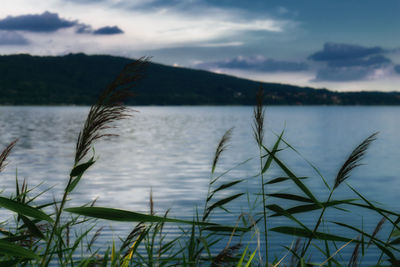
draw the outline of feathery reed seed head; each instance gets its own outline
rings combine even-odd
[[[348,266],[357,267],[358,262],[359,250],[360,246],[360,242],[359,242],[356,244],[350,259],[349,262]]]
[[[371,236],[371,238],[367,246],[368,248],[372,242],[373,238],[375,238],[375,237],[380,231],[381,230],[386,219],[384,216],[377,224]]]
[[[368,137],[359,145],[355,148],[352,152],[339,171],[336,177],[335,182],[333,189],[335,189],[344,181],[350,176],[350,172],[355,168],[361,165],[360,161],[362,160],[365,155],[366,152],[371,143],[375,140],[378,134],[378,132],[376,132]]]
[[[264,120],[265,110],[263,105],[264,95],[264,90],[260,87],[261,88],[257,91],[256,98],[256,105],[254,109],[253,128],[254,135],[257,143],[259,145],[261,145],[263,141],[264,135]]]
[[[113,128],[112,123],[127,118],[131,116],[130,111],[123,103],[128,97],[133,95],[130,89],[135,86],[135,82],[142,77],[143,66],[147,63],[147,58],[142,58],[132,63],[127,65],[114,81],[106,88],[100,96],[95,104],[91,107],[83,128],[79,134],[76,146],[75,164],[79,163],[85,156],[92,147],[93,142],[106,136],[111,136],[116,134],[103,133],[105,129]]]
[[[214,172],[220,156],[222,152],[226,150],[227,146],[227,143],[230,141],[232,133],[234,128],[233,127],[228,130],[227,130],[219,142],[217,147],[213,161],[212,168],[212,173],[214,173]]]
[[[229,247],[224,248],[214,259],[210,266],[211,267],[231,266],[232,266],[232,262],[231,261],[236,255],[238,251],[241,247],[241,245],[240,243]]]
[[[16,139],[10,143],[2,152],[0,155],[0,172],[4,169],[7,164],[6,162],[5,162],[8,156],[15,145],[17,143],[18,139]]]

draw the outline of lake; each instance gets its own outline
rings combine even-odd
[[[234,126],[229,148],[222,155],[216,172],[221,173],[248,159],[248,163],[238,166],[222,179],[246,179],[229,193],[248,192],[252,195],[260,193],[259,178],[255,177],[259,169],[258,149],[253,137],[252,126],[252,107],[239,106],[168,107],[131,107],[137,111],[131,119],[120,122],[112,132],[118,133],[119,137],[110,137],[95,144],[96,164],[86,173],[76,190],[71,194],[69,206],[81,205],[97,199],[96,205],[145,212],[149,212],[149,196],[152,189],[155,209],[160,216],[171,207],[171,215],[179,218],[192,219],[196,208],[202,209],[207,192],[211,166],[216,146],[226,130]],[[379,131],[378,139],[373,143],[363,161],[364,165],[354,170],[348,182],[369,199],[382,203],[389,208],[399,210],[398,196],[400,165],[400,107],[372,106],[276,106],[267,108],[265,142],[271,148],[278,134],[284,129],[284,139],[301,153],[301,157],[288,148],[277,155],[299,176],[308,176],[306,183],[321,200],[327,200],[327,191],[321,179],[302,157],[313,163],[332,186],[337,172],[351,151],[364,139],[372,133]],[[73,163],[75,143],[88,111],[89,107],[0,107],[1,146],[4,147],[16,137],[20,140],[8,159],[9,163],[2,175],[1,188],[4,196],[14,192],[16,171],[20,179],[26,179],[30,187],[39,186],[34,192],[49,188],[53,188],[40,198],[38,202],[53,198],[60,199]],[[375,214],[361,214],[357,213],[339,218],[335,210],[331,210],[326,218],[363,223],[365,229],[371,232],[381,218]],[[123,232],[127,234],[132,224],[113,224],[107,222],[108,228],[103,231],[102,240],[110,240]],[[243,198],[230,208],[237,213],[230,218],[217,213],[216,220],[234,222],[239,213],[248,209],[247,199]],[[280,245],[290,245],[292,238],[274,235],[271,242],[274,246],[273,252],[278,256],[284,252]],[[268,187],[268,192],[296,192],[289,182]],[[334,198],[354,197],[344,183],[334,194]],[[267,174],[267,179],[281,176],[282,172],[275,167]],[[313,226],[314,216],[309,216],[303,220]],[[356,233],[343,231],[350,238],[357,237]],[[366,257],[366,262],[377,256],[372,253]],[[272,225],[278,224],[284,219],[277,219]]]

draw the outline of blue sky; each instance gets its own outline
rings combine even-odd
[[[63,55],[68,53],[83,52],[90,54],[107,54],[131,57],[152,56],[153,61],[171,65],[202,69],[258,80],[285,83],[344,91],[372,90],[391,91],[400,91],[400,36],[399,32],[400,18],[400,1],[344,0],[277,0],[273,1],[257,0],[248,1],[208,0],[51,0],[42,1],[21,0],[3,0],[0,12],[0,54],[27,53],[38,55]]]

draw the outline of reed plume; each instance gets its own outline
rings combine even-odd
[[[366,152],[371,143],[375,140],[378,134],[378,132],[376,132],[368,137],[359,145],[355,148],[352,152],[339,171],[336,177],[334,187],[333,189],[335,189],[344,181],[349,177],[351,171],[355,168],[361,165],[360,161],[362,160],[365,155]]]
[[[16,139],[10,143],[2,152],[0,155],[0,172],[4,169],[6,165],[7,165],[6,160],[11,151],[17,143],[18,139]]]
[[[262,88],[261,88],[257,91],[256,98],[256,105],[253,112],[253,130],[254,136],[258,145],[261,146],[264,136],[264,122],[265,110],[263,104],[264,96],[264,92]]]
[[[74,167],[72,170],[60,204],[60,208],[56,212],[56,218],[42,260],[41,267],[46,266],[47,257],[49,253],[50,246],[59,223],[61,214],[63,210],[68,194],[75,188],[85,171],[94,163],[93,158],[79,166],[80,161],[85,157],[95,141],[107,136],[116,135],[103,132],[108,129],[113,128],[112,123],[130,117],[129,109],[123,103],[128,97],[133,95],[130,90],[136,85],[135,81],[142,77],[143,66],[148,62],[147,58],[142,58],[127,65],[112,83],[102,92],[97,101],[90,109],[83,128],[79,134],[76,146]]]
[[[356,244],[350,259],[349,262],[348,266],[357,267],[358,261],[359,251],[360,245],[361,243],[359,242]]]
[[[263,215],[264,229],[265,255],[266,266],[268,266],[268,231],[267,224],[266,197],[266,193],[264,177],[264,171],[262,151],[264,136],[264,123],[265,111],[263,103],[264,99],[264,90],[260,87],[256,95],[256,105],[253,112],[253,133],[259,149],[260,168],[260,172],[262,196]]]
[[[331,190],[326,203],[329,203],[333,194],[333,193],[338,186],[347,179],[348,179],[352,170],[357,167],[361,165],[360,161],[363,159],[367,150],[372,142],[377,139],[378,131],[368,137],[355,148],[340,169],[336,177],[334,186]],[[314,228],[308,240],[307,245],[304,246],[301,256],[304,256],[310,244],[316,233],[321,222],[327,207],[325,204],[322,209],[321,213]]]
[[[371,238],[367,246],[368,248],[372,242],[372,241],[375,237],[380,231],[381,230],[383,225],[386,220],[386,219],[384,216],[378,223],[375,228],[371,236]]]
[[[232,134],[234,128],[233,127],[228,130],[227,130],[223,136],[220,140],[217,147],[213,161],[212,168],[212,173],[214,173],[214,172],[220,156],[222,152],[224,152],[227,148],[227,143],[230,141]]]
[[[106,136],[117,135],[115,134],[105,133],[104,130],[111,128],[113,128],[112,123],[130,117],[129,109],[123,105],[124,101],[133,94],[130,89],[132,89],[136,84],[135,82],[142,77],[142,72],[143,66],[147,63],[148,59],[146,58],[142,58],[132,63],[127,65],[114,81],[105,89],[99,97],[96,103],[91,107],[83,128],[79,134],[76,145],[75,164],[81,161],[92,147],[93,142]]]
[[[101,226],[101,227],[97,229],[95,233],[92,237],[89,243],[88,244],[88,250],[91,250],[91,248],[96,241],[99,237],[104,228],[104,226]]]
[[[235,244],[235,245],[224,248],[214,259],[211,264],[210,267],[217,267],[228,266],[232,266],[232,261],[235,257],[237,255],[238,251],[241,247],[241,244]]]

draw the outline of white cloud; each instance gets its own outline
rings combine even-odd
[[[241,46],[245,43],[241,42],[236,41],[232,42],[214,42],[199,44],[198,47],[234,47]]]
[[[94,42],[103,42],[89,48],[95,53],[108,45],[116,45],[108,49],[148,50],[164,48],[177,47],[185,45],[198,46],[238,46],[243,44],[243,33],[250,31],[261,31],[273,33],[281,33],[291,25],[291,21],[278,20],[270,18],[249,18],[239,10],[226,8],[222,9],[203,5],[197,9],[195,5],[189,9],[182,9],[179,5],[166,8],[134,8],[146,4],[151,4],[153,0],[142,0],[124,1],[118,0],[90,1],[56,0],[40,1],[16,0],[3,0],[0,18],[10,15],[41,13],[47,10],[58,13],[63,18],[91,25],[96,29],[108,25],[118,25],[125,32],[124,36],[118,36],[117,42],[103,39],[93,39]],[[73,38],[79,43],[87,37],[77,36]],[[36,38],[32,36],[32,48],[35,48]],[[221,41],[229,38],[238,40],[232,41]],[[69,40],[65,39],[65,43],[69,45]],[[62,42],[57,43],[62,46]]]

